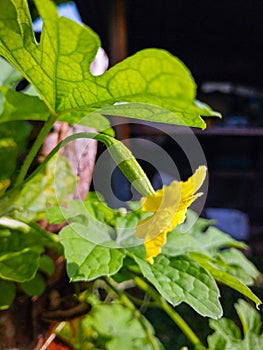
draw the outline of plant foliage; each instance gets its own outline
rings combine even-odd
[[[148,296],[150,302],[166,311],[195,345],[204,348],[199,339],[177,314],[174,307],[185,302],[201,315],[215,320],[210,323],[215,332],[209,339],[210,349],[228,348],[234,344],[250,344],[262,341],[257,328],[257,313],[240,300],[236,308],[242,322],[245,337],[241,340],[237,329],[232,324],[228,333],[224,329],[229,322],[224,319],[217,321],[222,315],[218,282],[226,284],[254,302],[258,306],[262,301],[248,288],[259,275],[258,269],[239,251],[247,246],[237,241],[215,228],[212,222],[200,218],[188,209],[186,223],[174,227],[183,220],[187,208],[195,198],[194,192],[202,185],[174,182],[172,186],[179,188],[192,184],[193,189],[183,210],[183,216],[173,225],[166,222],[167,243],[151,265],[146,260],[145,242],[135,234],[141,222],[148,222],[153,211],[137,203],[130,203],[130,210],[109,208],[99,193],[89,193],[84,201],[67,199],[73,193],[77,181],[67,160],[57,154],[61,147],[77,138],[92,138],[104,143],[126,177],[143,196],[155,201],[158,196],[140,166],[127,148],[113,137],[107,116],[114,115],[156,122],[205,128],[205,123],[200,116],[221,116],[208,106],[196,100],[196,85],[189,71],[181,61],[164,50],[146,49],[122,61],[99,76],[93,76],[90,67],[100,45],[99,37],[89,28],[58,15],[55,5],[49,0],[33,0],[44,23],[40,41],[36,42],[27,0],[0,0],[0,120],[1,124],[0,159],[2,165],[0,179],[0,310],[8,309],[12,304],[18,291],[30,296],[39,296],[45,292],[47,277],[54,273],[54,264],[49,255],[50,251],[65,258],[68,276],[72,284],[87,283],[87,289],[78,291],[78,303],[91,303],[91,312],[81,320],[76,320],[76,335],[67,323],[60,335],[72,343],[75,349],[163,349],[150,324],[136,306],[141,302],[132,292],[136,287]],[[32,164],[46,137],[57,120],[84,124],[97,129],[98,133],[82,133],[73,135],[61,141],[33,172]],[[44,125],[30,148],[28,142],[31,126],[28,121],[41,121]],[[46,230],[38,223],[46,219],[50,224],[64,224],[58,235]],[[31,90],[16,91],[16,86],[23,77],[31,86]],[[182,205],[179,198],[177,204],[170,207],[170,214]],[[23,163],[17,161],[18,157],[24,157]],[[99,294],[104,290],[104,298]]]

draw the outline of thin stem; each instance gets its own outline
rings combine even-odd
[[[154,289],[138,276],[134,276],[134,281],[137,286],[142,290],[147,293],[157,302],[159,307],[163,309],[188,338],[192,343],[193,345],[197,346],[197,345],[201,348],[206,349],[203,345],[198,337],[180,315],[167,303],[165,299],[160,296],[158,292],[154,290]]]
[[[36,156],[43,143],[45,138],[49,133],[53,125],[57,118],[57,115],[53,115],[51,114],[48,119],[45,123],[37,137],[25,160],[21,168],[15,183],[15,187],[20,185],[24,180],[30,167]]]
[[[71,135],[59,143],[53,149],[44,160],[32,174],[23,182],[27,172],[25,168],[29,168],[30,164],[26,166],[25,163],[29,163],[28,156],[21,170],[19,176],[13,189],[20,187],[21,183],[25,183],[29,181],[40,171],[44,168],[49,160],[58,152],[60,148],[73,141],[79,138],[87,138],[94,139],[101,142],[105,144],[107,148],[111,149],[111,154],[116,163],[120,168],[128,179],[129,173],[138,171],[139,177],[133,182],[137,183],[137,189],[140,193],[145,194],[150,194],[154,193],[152,186],[147,176],[137,161],[133,156],[129,150],[119,141],[107,135],[98,133],[86,132],[81,132],[76,134]],[[128,162],[130,162],[128,166],[122,166]],[[115,148],[111,146],[117,145],[120,146]],[[31,157],[33,162],[34,157]],[[40,143],[39,148],[42,147]],[[36,141],[40,138],[38,137]],[[33,147],[36,145],[34,143]]]
[[[116,293],[123,305],[125,305],[128,309],[132,311],[134,315],[138,320],[143,328],[151,345],[153,350],[159,350],[159,347],[154,336],[153,335],[150,331],[146,321],[145,319],[140,312],[131,301],[124,292],[118,289],[118,286],[116,282],[109,277],[105,277],[104,280],[109,287]]]

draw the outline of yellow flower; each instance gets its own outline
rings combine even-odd
[[[186,215],[187,208],[192,204],[194,200],[202,195],[202,193],[195,193],[202,185],[206,176],[207,167],[201,165],[195,172],[186,182],[180,181],[173,181],[169,186],[165,186],[161,189],[141,199],[141,206],[143,211],[155,213],[153,215],[140,222],[139,223],[136,228],[136,235],[140,238],[144,238],[144,243],[146,251],[146,260],[152,264],[154,262],[153,258],[157,256],[161,252],[161,248],[166,242],[167,233],[173,230],[178,225],[184,222]]]

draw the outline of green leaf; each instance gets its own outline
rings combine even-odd
[[[18,83],[22,78],[22,76],[20,72],[19,72],[13,67],[7,61],[1,57],[0,58],[0,73],[1,71],[0,78],[0,86],[4,85],[5,86],[9,88],[15,88]]]
[[[235,304],[235,308],[240,319],[242,324],[244,336],[245,336],[252,332],[253,333],[257,335],[261,334],[260,333],[261,327],[261,319],[260,315],[253,307],[243,300],[239,298],[238,303]]]
[[[220,334],[216,332],[209,336],[208,337],[209,350],[226,350],[226,343],[227,343],[225,339]]]
[[[69,201],[66,202],[66,207],[58,207],[56,206],[48,209],[46,217],[49,222],[54,224],[64,222],[66,221],[71,222],[78,222],[83,223],[88,222],[88,219],[92,220],[96,219],[102,222],[108,223],[108,224],[113,226],[116,222],[117,212],[109,207],[102,201],[98,200],[98,198],[90,199],[91,193],[89,193],[87,198],[84,202],[75,200]],[[85,221],[85,217],[87,218]]]
[[[260,274],[260,273],[252,262],[248,260],[244,254],[238,250],[236,249],[230,248],[232,249],[228,249],[221,251],[220,255],[226,263],[228,268],[224,269],[242,282],[247,285],[253,285],[256,279]]]
[[[104,115],[115,116],[121,116],[138,119],[139,120],[146,120],[151,122],[155,122],[178,125],[185,126],[192,126],[205,128],[205,123],[200,117],[200,115],[205,116],[221,116],[216,112],[214,111],[206,105],[198,103],[194,101],[192,105],[190,105],[189,101],[177,100],[176,103],[176,107],[170,104],[176,101],[173,101],[168,98],[146,98],[140,97],[138,101],[143,101],[146,103],[133,102],[119,103],[99,109],[99,112]],[[89,115],[93,117],[94,112]]]
[[[20,284],[21,288],[24,292],[26,294],[29,296],[39,296],[45,291],[46,285],[45,281],[42,275],[38,273],[34,276],[34,278],[28,281],[24,282]]]
[[[8,122],[1,125],[0,132],[0,162],[1,166],[0,181],[0,195],[5,191],[4,184],[7,179],[10,184],[10,180],[16,168],[17,158],[24,150],[26,146],[31,129],[30,125],[28,123],[24,122]]]
[[[10,281],[2,280],[0,278],[0,292],[1,290],[0,297],[0,310],[4,310],[9,308],[12,304],[15,298],[16,294],[16,284]]]
[[[113,350],[119,349],[138,350],[144,349],[149,350],[153,349],[152,345],[149,340],[148,335],[150,333],[152,337],[154,332],[150,324],[144,319],[148,326],[146,331],[142,326],[135,314],[130,310],[121,305],[117,304],[108,305],[104,304],[98,304],[93,306],[91,312],[83,319],[76,322],[76,332],[74,336],[72,330],[66,325],[59,334],[59,336],[71,343],[76,350],[98,349]],[[154,338],[158,347],[155,347],[156,350],[164,349],[158,340],[159,339]]]
[[[200,244],[199,244],[198,240],[189,233],[182,233],[178,231],[180,230],[175,230],[171,232],[170,232],[167,237],[167,241],[165,245],[162,249],[163,254],[169,256],[176,256],[184,254],[189,254],[187,253],[197,251],[200,252],[207,253],[206,249]]]
[[[72,124],[78,124],[89,127],[93,128],[99,132],[103,132],[105,134],[112,136],[114,136],[114,131],[111,127],[110,121],[100,113],[96,112],[89,114],[85,112],[81,113],[69,112],[71,113],[64,114],[60,116],[58,120],[62,122],[66,122]]]
[[[114,106],[108,110],[102,109],[117,102],[140,102],[149,104],[148,111],[144,112],[144,117],[152,121],[184,124],[191,126],[206,127],[200,115],[217,115],[206,106],[195,101],[196,86],[189,71],[180,60],[163,50],[152,49],[144,50],[128,58],[115,66],[100,76],[92,76],[90,66],[100,45],[99,37],[89,28],[76,23],[66,18],[58,16],[55,5],[49,0],[43,1],[35,0],[39,12],[44,22],[40,43],[37,44],[32,30],[31,19],[26,1],[11,2],[8,0],[2,0],[0,4],[0,52],[35,88],[53,115],[71,112],[84,112],[89,113],[102,108],[101,114],[116,114],[127,117],[131,117],[131,108],[136,110],[132,117],[140,117],[140,112],[137,106],[120,105]],[[166,111],[155,110],[154,106],[169,109],[170,113]]]
[[[39,264],[39,259],[41,251],[36,251],[35,249],[25,248],[17,252],[10,252],[6,254],[0,254],[0,278],[18,282],[22,282],[27,281],[33,278],[38,268]]]
[[[235,323],[231,320],[226,318],[223,318],[219,320],[210,320],[209,323],[210,327],[216,331],[220,334],[224,336],[224,338],[228,338],[230,340],[237,340],[241,339],[241,334],[240,330]]]
[[[243,300],[240,299],[235,306],[241,321],[243,327],[244,335],[243,340],[241,337],[241,333],[239,329],[234,322],[228,319],[224,318],[216,321],[211,319],[209,322],[210,327],[215,331],[212,335],[208,336],[209,350],[228,350],[232,349],[239,350],[261,350],[263,345],[263,334],[259,335],[261,325],[260,318],[260,314],[255,311],[250,305]]]
[[[57,235],[46,231],[42,229],[37,225],[33,223],[27,224],[18,220],[8,217],[0,217],[0,233],[5,232],[5,235],[0,234],[0,237],[4,238],[11,237],[13,240],[6,240],[1,242],[0,252],[8,250],[9,251],[16,251],[23,247],[43,246],[43,247],[52,249],[60,253],[61,253],[58,247],[60,245],[58,241]]]
[[[46,247],[53,249],[59,253],[61,253],[61,247],[56,234],[44,232],[46,231],[39,229],[35,229],[26,224],[7,217],[0,217],[0,274],[1,278],[13,281],[20,282],[31,280],[35,275],[38,269],[41,268],[47,273],[51,273],[52,267],[50,262],[47,262],[47,257],[40,257]]]
[[[67,159],[59,156],[55,156],[48,162],[46,167],[35,176],[27,183],[23,187],[18,197],[13,204],[13,205],[21,209],[16,210],[15,215],[16,218],[27,221],[36,221],[44,218],[44,214],[49,206],[55,205],[64,201],[68,195],[74,192],[76,183],[76,177],[72,174],[71,167]]]
[[[39,266],[39,270],[45,273],[49,276],[52,276],[55,270],[55,268],[53,260],[47,255],[42,255],[40,258]]]
[[[29,120],[33,120],[46,121],[48,118],[50,113],[47,107],[41,99],[37,96],[33,96],[12,90],[4,86],[0,86],[0,124],[8,121]],[[98,131],[107,133],[110,135],[114,135],[113,129],[111,129],[109,120],[105,117],[98,113],[94,113],[87,117],[87,112],[79,113],[72,112],[65,114],[58,118],[61,122],[67,122],[72,124],[77,123],[86,126],[94,128]]]
[[[170,256],[175,256],[192,252],[202,252],[209,256],[213,256],[217,255],[219,250],[223,248],[233,247],[246,249],[247,245],[234,239],[229,235],[212,226],[215,222],[207,219],[199,218],[197,214],[193,211],[188,209],[186,219],[184,223],[178,226],[171,232],[167,235],[167,242],[163,248],[163,254]]]
[[[12,90],[4,86],[0,86],[0,123],[9,121],[26,120],[41,120],[46,121],[49,115],[49,112],[45,104],[36,96],[31,96],[18,92]]]
[[[207,256],[200,253],[194,253],[194,252],[190,255],[219,282],[221,282],[226,285],[237,291],[250,299],[255,302],[258,308],[259,306],[262,302],[248,287],[236,278],[230,274],[222,270],[215,265],[216,261],[215,261]]]
[[[232,247],[244,249],[247,249],[247,245],[245,243],[238,241],[234,239],[229,235],[212,226],[211,226],[204,232],[206,233],[198,232],[194,232],[194,236],[199,242],[202,246],[212,253],[215,253],[219,249],[223,247]]]
[[[84,225],[74,223],[60,230],[59,237],[61,242],[65,250],[65,255],[67,262],[67,271],[69,276],[72,281],[88,280],[92,280],[102,276],[115,274],[121,268],[125,254],[123,250],[118,248],[112,241],[114,247],[111,247],[111,239],[108,235],[108,241],[102,242],[91,241],[89,237],[94,233],[91,231]]]
[[[156,259],[155,263],[151,265],[134,254],[134,259],[139,266],[143,275],[151,282],[162,296],[174,306],[184,302],[188,304],[196,311],[203,316],[207,316],[213,318],[219,318],[222,314],[222,310],[219,301],[219,290],[213,278],[199,265],[192,259],[185,255],[178,256],[174,258],[168,258],[160,254]]]

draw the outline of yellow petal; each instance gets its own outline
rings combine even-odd
[[[152,259],[161,253],[161,248],[166,242],[167,231],[163,231],[157,236],[153,239],[145,241],[146,257],[146,261],[147,261],[152,264],[154,263],[154,259]]]
[[[165,244],[167,232],[171,231],[178,225],[184,222],[186,216],[187,208],[192,204],[195,199],[199,197],[202,193],[195,194],[196,192],[202,185],[206,175],[206,166],[200,166],[192,176],[185,182],[173,181],[169,186],[165,186],[160,190],[156,191],[155,194],[142,198],[141,202],[143,211],[155,212],[154,214],[139,223],[136,228],[136,235],[141,238],[144,238],[144,242],[146,250],[146,260],[153,264],[153,258],[161,252],[161,247]]]
[[[195,172],[191,177],[189,177],[187,181],[182,183],[182,190],[183,194],[182,195],[183,197],[188,196],[192,196],[202,185],[206,176],[206,174],[207,168],[204,166],[199,166],[197,170]]]
[[[165,185],[162,189],[158,190],[153,194],[148,196],[149,197],[142,197],[141,200],[141,207],[143,211],[148,212],[156,212],[159,208],[162,202],[164,189],[166,187]]]

